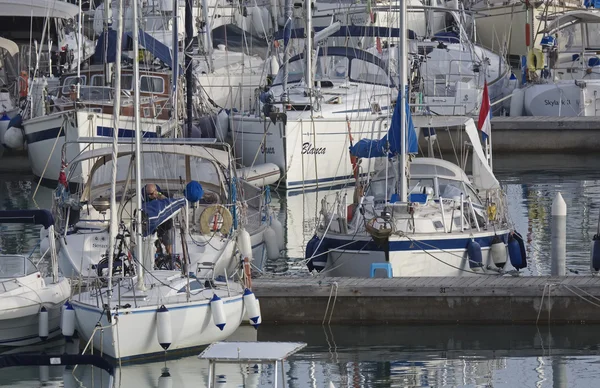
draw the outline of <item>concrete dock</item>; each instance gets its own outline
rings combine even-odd
[[[381,278],[278,277],[274,276],[260,278],[253,281],[253,290],[260,301],[262,317],[264,323],[360,324],[385,323],[405,324],[414,323],[445,324],[454,323],[493,324],[570,324],[600,323],[600,278],[591,276],[541,277],[522,277],[481,275],[465,277]]]
[[[600,120],[596,117],[547,117],[525,116],[517,117],[499,116],[492,118],[492,147],[494,153],[519,152],[535,153],[566,152],[577,153],[588,152],[596,152],[600,147]],[[449,132],[439,128],[436,130],[438,137],[438,143],[434,147],[436,153],[439,146],[442,151],[446,152],[463,143],[465,139],[456,131],[451,131],[453,140],[449,142]],[[421,135],[419,142],[422,149],[426,150],[427,144]],[[452,128],[452,123],[448,120],[448,125]]]
[[[516,151],[540,152],[564,151],[569,152],[596,151],[600,145],[600,120],[596,117],[538,117],[534,116],[512,117],[501,116],[492,118],[492,143],[493,151],[499,152]]]

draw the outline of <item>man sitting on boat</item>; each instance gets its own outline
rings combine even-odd
[[[162,249],[159,244],[165,245],[165,251],[168,257],[171,257],[172,253],[172,238],[171,240],[173,225],[173,220],[169,219],[157,227],[156,231],[158,239],[157,249],[163,250]],[[157,200],[162,200],[168,198],[164,194],[160,192],[155,184],[150,183],[145,186],[146,200],[149,201]]]

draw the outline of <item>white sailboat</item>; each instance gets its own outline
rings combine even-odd
[[[239,285],[229,281],[225,272],[225,281],[215,281],[214,276],[221,275],[213,270],[213,279],[209,278],[204,283],[196,277],[190,277],[187,266],[188,258],[184,241],[183,271],[155,270],[150,269],[148,247],[150,242],[142,236],[152,232],[161,222],[180,215],[179,223],[185,236],[189,223],[187,211],[182,214],[181,209],[187,207],[187,198],[155,199],[153,204],[142,207],[142,144],[139,111],[135,115],[135,190],[133,223],[136,227],[129,242],[135,246],[134,252],[129,251],[136,263],[136,276],[127,276],[123,268],[123,277],[113,285],[113,262],[120,259],[121,247],[114,241],[119,238],[117,220],[117,163],[112,164],[111,174],[109,247],[106,286],[78,293],[67,306],[63,314],[63,334],[72,335],[75,328],[95,348],[112,358],[122,359],[147,355],[172,350],[199,346],[224,339],[236,330],[247,311],[254,324],[258,324],[259,315],[258,304],[251,291],[245,290]],[[112,160],[117,162],[119,153],[115,137],[112,149]],[[134,79],[138,79],[140,65],[134,62]],[[134,89],[134,102],[139,102],[139,88]],[[137,20],[137,3],[133,3],[133,18]],[[137,30],[134,28],[134,49],[137,49]],[[219,259],[232,259],[224,251]],[[142,212],[144,208],[148,216],[143,224]],[[155,215],[148,212],[150,207],[155,207]],[[115,109],[115,122],[120,113]],[[118,251],[116,259],[113,253],[116,246]],[[126,238],[122,232],[120,242]],[[103,327],[102,332],[98,332],[98,327]],[[117,75],[121,70],[117,66]],[[215,261],[209,264],[219,264]]]
[[[598,116],[598,100],[596,96],[600,90],[600,58],[595,48],[600,45],[599,33],[600,29],[600,10],[594,9],[576,10],[549,16],[546,28],[542,32],[541,49],[528,56],[527,70],[530,83],[514,93],[511,99],[511,116],[552,116],[593,117]]]
[[[33,344],[60,335],[60,316],[62,304],[68,299],[71,291],[70,281],[58,273],[58,263],[53,249],[50,249],[50,276],[45,276],[29,258],[21,255],[12,255],[6,254],[0,255],[0,346],[20,346]],[[0,212],[0,223],[24,223],[40,225],[50,234],[54,234],[54,221],[50,212],[46,210],[7,210]]]
[[[518,234],[513,234],[507,218],[504,194],[491,169],[491,155],[488,147],[484,150],[472,118],[440,117],[440,121],[426,120],[418,127],[455,126],[464,127],[473,152],[471,171],[473,175],[472,181],[460,166],[445,160],[434,158],[431,147],[430,157],[409,158],[409,154],[418,154],[417,135],[413,125],[409,108],[406,83],[408,79],[407,63],[401,60],[400,90],[389,131],[381,140],[362,139],[350,150],[356,157],[363,158],[394,156],[389,161],[385,159],[375,165],[373,177],[369,174],[364,184],[357,182],[357,199],[348,209],[343,198],[331,204],[323,203],[322,218],[314,238],[308,243],[306,252],[309,270],[315,269],[329,276],[347,276],[372,277],[377,269],[383,269],[388,276],[457,276],[474,275],[487,272],[495,274],[505,267],[510,252],[510,260],[517,269],[526,266],[523,241]],[[407,46],[406,31],[402,29],[400,39],[400,58],[407,58]],[[485,91],[482,106],[489,110],[489,100]],[[401,23],[406,14],[406,4],[400,10]]]

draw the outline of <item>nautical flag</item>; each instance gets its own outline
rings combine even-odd
[[[491,107],[488,91],[487,81],[485,81],[482,99],[482,102],[479,114],[478,125],[478,129],[482,132],[483,140],[487,140],[489,135],[491,132],[491,120],[492,116]]]

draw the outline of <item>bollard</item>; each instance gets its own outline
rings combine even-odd
[[[552,245],[551,258],[551,276],[565,276],[566,272],[566,224],[567,206],[560,192],[558,192],[555,197],[552,206],[551,223],[552,221],[551,232]]]

